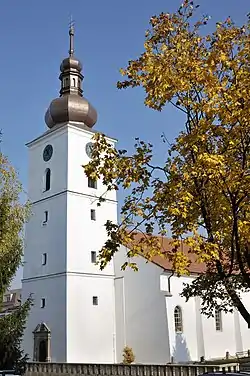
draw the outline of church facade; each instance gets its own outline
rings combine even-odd
[[[97,120],[97,112],[83,96],[82,84],[83,80],[81,62],[75,58],[73,45],[74,31],[71,27],[69,56],[62,61],[60,78],[61,84],[60,96],[52,101],[45,116],[45,121],[49,129],[43,134],[27,144],[29,155],[29,183],[28,192],[32,207],[32,216],[26,227],[22,297],[23,301],[32,294],[34,304],[29,315],[22,345],[32,361],[80,363],[114,363],[121,362],[123,348],[127,345],[133,348],[137,363],[163,364],[172,361],[180,362],[224,356],[227,350],[230,354],[250,348],[250,338],[247,327],[237,312],[230,314],[217,313],[216,317],[208,319],[200,315],[200,303],[198,298],[186,302],[179,296],[183,282],[188,281],[196,276],[177,278],[160,262],[146,263],[142,257],[137,260],[140,269],[138,273],[128,270],[123,273],[120,269],[125,251],[123,247],[112,262],[101,272],[96,264],[97,253],[106,240],[106,231],[103,225],[108,219],[117,222],[117,201],[116,192],[106,192],[106,201],[99,207],[97,198],[106,191],[101,181],[95,181],[85,176],[82,165],[88,163],[91,153],[91,140],[94,133],[93,127]],[[115,139],[108,138],[111,145],[115,145]]]
[[[197,276],[200,269],[199,265],[193,265],[189,276],[178,277],[172,273],[168,266],[168,262],[159,256],[151,262],[146,263],[144,258],[140,257],[135,260],[139,268],[138,273],[128,269],[124,272],[119,269],[125,260],[126,250],[122,247],[115,257],[116,313],[117,320],[116,333],[117,362],[121,361],[121,353],[125,343],[132,347],[138,362],[146,364],[165,364],[169,362],[181,363],[222,358],[233,356],[250,348],[249,328],[236,309],[233,313],[226,314],[220,311],[215,312],[215,316],[209,318],[200,313],[201,302],[199,297],[191,298],[187,303],[181,295],[183,284],[189,283]],[[249,294],[242,294],[242,299],[246,308],[250,311],[250,303]]]

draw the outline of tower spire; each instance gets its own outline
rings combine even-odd
[[[74,122],[83,123],[91,129],[97,120],[97,115],[96,111],[87,100],[83,96],[82,83],[83,79],[82,70],[82,65],[79,59],[74,56],[74,23],[71,16],[69,27],[69,56],[64,59],[59,67],[61,72],[59,78],[61,82],[60,97],[53,100],[50,105],[46,113],[45,118],[46,123],[50,129],[57,124],[69,122],[69,121]]]
[[[69,51],[69,55],[71,58],[74,54],[74,22],[72,18],[72,15],[71,15],[69,31],[70,42]]]

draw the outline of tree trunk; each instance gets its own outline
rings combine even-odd
[[[219,276],[220,274],[221,279],[224,283],[224,286],[233,303],[234,307],[237,308],[237,309],[247,324],[249,329],[250,329],[250,313],[249,313],[240,299],[234,288],[230,285],[230,283],[226,278],[221,262],[218,259],[216,262],[216,266]]]
[[[249,330],[250,328],[250,314],[245,307],[241,301],[239,297],[236,292],[231,290],[226,286],[225,285],[227,292],[232,300],[234,304],[234,305],[238,310],[241,315],[246,322],[248,326]]]

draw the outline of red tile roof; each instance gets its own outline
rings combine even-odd
[[[152,257],[153,258],[149,260],[152,262],[165,270],[172,270],[173,269],[172,264],[164,255],[172,250],[173,247],[172,247],[170,243],[172,239],[164,237],[161,237],[157,236],[157,237],[160,241],[162,250],[161,255],[157,255]],[[203,273],[205,270],[205,265],[201,263],[196,262],[196,258],[195,255],[189,252],[189,248],[186,244],[182,243],[182,250],[184,254],[188,256],[188,258],[191,262],[189,267],[188,268],[190,273],[199,274]],[[142,238],[143,238],[144,234],[136,233],[134,236],[134,241],[136,245]],[[134,246],[130,244],[126,246],[130,249],[134,248],[132,247]]]

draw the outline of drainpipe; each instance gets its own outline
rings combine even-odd
[[[171,294],[171,289],[170,280],[173,275],[174,275],[174,271],[172,271],[170,275],[168,277],[168,293]]]

